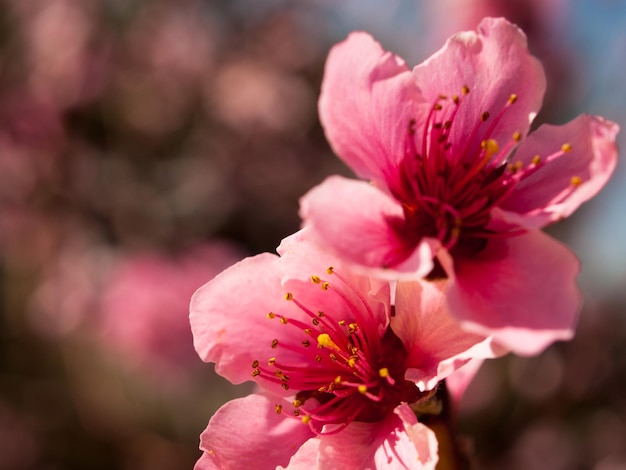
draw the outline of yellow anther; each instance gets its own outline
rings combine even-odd
[[[358,328],[358,324],[356,323],[351,323],[350,325],[349,323],[348,330],[349,334],[351,334],[355,333]]]
[[[272,357],[268,359],[268,365],[272,366],[273,365],[275,364],[276,360],[276,358],[274,357]]]
[[[319,284],[321,281],[320,277],[316,275],[312,275],[311,278],[311,282],[317,284]]]
[[[271,312],[267,313],[266,317],[269,319],[273,319],[277,316],[274,314],[276,313]]]
[[[348,363],[349,367],[354,368],[356,364],[357,359],[353,357],[351,357],[350,359],[349,357]]]
[[[433,107],[434,110],[437,111],[441,110],[442,109],[442,105],[438,103],[436,103]]]
[[[541,157],[539,155],[535,155],[532,159],[531,162],[532,164],[537,165],[541,162]]]
[[[509,105],[510,104],[514,104],[517,100],[518,98],[516,94],[511,94],[508,100]]]
[[[512,137],[515,142],[519,142],[522,138],[522,136],[520,132],[519,131],[515,131]]]
[[[348,323],[344,320],[339,320],[338,323],[339,324],[337,325],[344,326]]]
[[[445,100],[447,99],[447,95],[443,94],[440,94],[439,97],[439,99]]]
[[[326,273],[329,274],[329,275],[334,273],[334,268],[331,266],[326,269]]]
[[[310,415],[306,415],[302,417],[301,420],[303,424],[307,424],[309,423],[311,419]]]
[[[282,405],[278,404],[275,405],[275,410],[277,414],[281,414],[283,408]]]
[[[288,319],[285,317],[281,317],[280,319],[280,323],[282,324],[286,324],[288,323]]]
[[[330,283],[328,282],[323,282],[321,285],[322,290],[328,290],[329,286],[330,288]]]
[[[322,318],[325,315],[323,311],[318,311],[317,313],[318,317]]]
[[[252,363],[252,368],[255,369],[253,368],[258,368],[259,364],[259,361],[258,360],[254,360]]]
[[[453,95],[452,100],[454,103],[454,104],[458,105],[460,101],[459,96],[457,95]]]
[[[577,176],[573,176],[571,179],[571,184],[574,186],[578,186],[583,183],[583,181],[581,177]]]
[[[318,388],[318,391],[321,392],[325,392],[329,389],[325,386],[322,386]]]
[[[461,90],[464,95],[465,95],[469,94],[470,90],[468,86],[467,85],[463,85],[463,86]]]
[[[299,408],[303,403],[299,400],[297,399],[292,402],[294,403],[292,403],[295,408]]]
[[[389,372],[388,368],[384,367],[384,368],[379,369],[379,375],[381,378],[385,378],[389,376]]]
[[[284,298],[285,300],[290,301],[293,299],[293,294],[289,292],[287,292],[286,294],[285,292]]]
[[[285,390],[289,390],[289,385],[287,383],[283,382],[284,383],[281,383],[282,388]]]
[[[315,357],[315,361],[319,363],[322,361],[322,356],[320,355],[316,355]]]
[[[252,377],[256,377],[261,374],[261,371],[259,369],[255,369],[251,372],[251,375]]]
[[[271,347],[275,349],[278,345],[279,343],[278,339],[273,339],[271,343]]]
[[[310,328],[306,328],[305,330],[304,328],[304,333],[307,335],[311,335],[312,331]]]
[[[318,335],[317,339],[318,345],[321,349],[325,347],[336,351],[340,351],[340,349],[327,333],[321,333],[323,334]]]
[[[494,154],[498,152],[499,148],[499,146],[496,140],[492,139],[488,139],[481,142],[481,146],[485,151],[485,158],[489,158]]]
[[[562,145],[561,150],[566,153],[571,151],[572,149],[572,145],[568,143],[566,143]]]
[[[365,385],[359,385],[358,387],[358,391],[362,394],[363,394],[367,393],[367,386]]]
[[[336,376],[334,380],[335,385],[336,384],[340,384],[342,380],[342,377],[340,376]]]

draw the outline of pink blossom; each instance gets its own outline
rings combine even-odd
[[[562,126],[543,125],[527,136],[532,121],[540,106],[546,85],[542,65],[528,53],[525,34],[504,19],[484,19],[476,32],[463,32],[451,37],[441,50],[411,71],[401,59],[387,52],[366,33],[355,33],[330,51],[319,103],[320,118],[334,151],[360,176],[373,184],[333,176],[308,193],[301,201],[301,215],[318,243],[356,265],[392,278],[421,277],[450,279],[446,294],[452,313],[471,331],[494,336],[500,343],[521,354],[535,354],[555,340],[571,338],[581,299],[575,281],[580,265],[571,251],[538,229],[567,216],[601,189],[616,166],[617,150],[614,142],[619,126],[598,116],[583,115]]]
[[[135,253],[122,258],[110,271],[109,280],[105,283],[100,301],[99,324],[100,335],[104,345],[123,356],[126,362],[146,372],[153,372],[160,376],[165,373],[176,376],[190,370],[197,360],[192,347],[192,340],[187,314],[189,299],[193,292],[207,280],[213,277],[239,257],[239,250],[229,244],[216,241],[192,247],[173,257],[154,252]]]
[[[463,331],[445,309],[440,284],[411,281],[398,283],[392,307],[390,283],[351,273],[344,265],[334,263],[330,269],[328,255],[306,241],[306,233],[300,232],[283,241],[279,249],[280,257],[267,253],[248,258],[228,269],[197,291],[192,299],[190,316],[195,348],[203,360],[216,363],[216,371],[235,384],[250,380],[258,384],[261,392],[227,403],[214,415],[201,439],[202,456],[196,469],[273,468],[305,469],[312,468],[433,468],[438,460],[436,439],[430,430],[419,422],[409,405],[427,398],[438,382],[474,358],[492,357],[495,352],[489,339]]]

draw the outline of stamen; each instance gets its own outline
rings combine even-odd
[[[282,409],[283,409],[282,405],[278,404],[275,405],[275,410],[277,414],[281,414],[282,413]]]
[[[284,294],[284,299],[288,301],[291,301],[293,298],[293,294],[290,292],[288,292]]]
[[[571,179],[571,183],[573,186],[577,186],[581,185],[583,181],[581,177],[577,176],[573,176]]]
[[[337,345],[331,338],[329,334],[325,333],[321,333],[323,334],[318,335],[317,339],[318,345],[321,349],[325,347],[336,351],[341,351],[341,350]]]
[[[567,153],[571,151],[572,149],[572,145],[568,143],[564,143],[561,148],[563,152]]]

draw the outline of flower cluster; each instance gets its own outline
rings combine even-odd
[[[582,116],[563,126],[543,125],[529,135],[531,123],[539,109],[546,86],[542,65],[529,54],[524,33],[504,19],[485,19],[476,31],[454,35],[439,52],[411,71],[401,59],[387,52],[366,33],[355,33],[333,48],[328,58],[319,105],[320,118],[333,149],[366,182],[332,176],[301,199],[302,230],[284,240],[276,255],[262,254],[239,262],[197,291],[192,300],[190,315],[195,347],[203,360],[216,363],[216,371],[234,383],[253,380],[259,392],[227,404],[214,415],[202,437],[198,469],[221,468],[407,468],[434,469],[439,459],[434,432],[417,420],[425,403],[433,401],[441,381],[469,380],[472,373],[455,374],[456,369],[476,370],[478,361],[510,351],[527,355],[539,353],[554,341],[571,338],[581,300],[575,281],[580,266],[574,254],[541,231],[543,226],[567,216],[601,189],[615,168],[617,125],[597,116]],[[251,431],[235,440],[245,425]]]

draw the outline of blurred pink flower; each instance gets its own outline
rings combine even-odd
[[[101,336],[106,346],[119,353],[134,366],[149,371],[177,373],[183,372],[198,361],[192,346],[192,338],[187,314],[190,297],[197,288],[240,257],[239,251],[229,244],[213,242],[208,244],[196,246],[175,257],[170,257],[157,253],[148,253],[133,255],[119,261],[111,270],[110,279],[104,288],[100,305],[100,326]]]
[[[226,403],[214,416],[202,436],[201,448],[204,452],[196,468],[301,468],[404,468],[411,461],[411,468],[433,468],[438,460],[436,440],[432,431],[418,422],[410,404],[426,399],[438,382],[474,358],[493,357],[494,351],[489,339],[463,331],[445,309],[440,284],[413,281],[398,283],[392,307],[390,283],[351,273],[340,264],[328,269],[329,256],[307,241],[305,232],[299,232],[283,241],[279,249],[280,257],[267,253],[244,259],[198,290],[192,299],[190,317],[196,350],[203,360],[216,363],[216,371],[235,384],[252,379],[260,388],[260,393]],[[252,431],[241,433],[242,422]]]
[[[571,338],[581,300],[575,281],[580,266],[574,254],[538,229],[571,214],[579,205],[599,192],[615,168],[617,153],[614,141],[619,126],[598,116],[583,115],[563,126],[544,125],[527,137],[531,122],[540,107],[546,84],[541,64],[529,54],[524,33],[504,19],[485,19],[476,32],[463,32],[450,38],[443,48],[411,72],[401,59],[387,52],[366,33],[356,33],[330,51],[318,109],[327,137],[337,154],[361,176],[374,184],[332,176],[301,200],[301,215],[317,241],[351,262],[389,277],[450,278],[446,295],[451,311],[472,331],[495,336],[498,341],[520,354],[535,354],[555,340]]]

